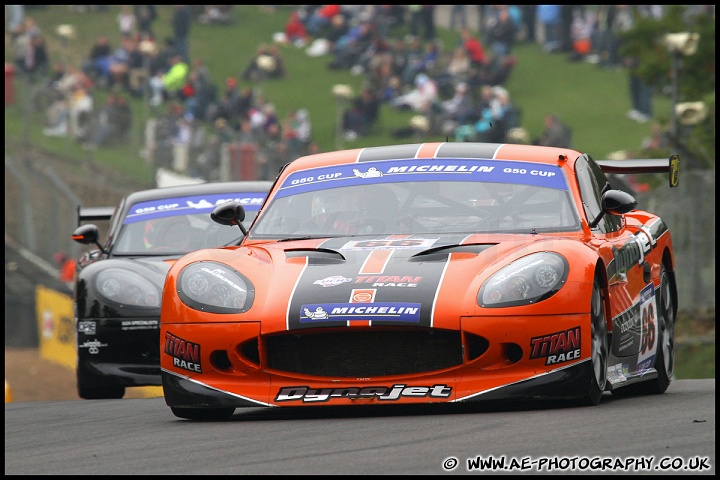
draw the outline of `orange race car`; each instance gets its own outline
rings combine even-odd
[[[160,332],[161,374],[165,400],[177,417],[200,420],[229,418],[237,407],[372,405],[465,402],[505,399],[567,399],[590,405],[598,405],[604,392],[664,393],[672,380],[674,363],[674,325],[677,307],[672,240],[667,225],[654,214],[639,210],[631,194],[613,188],[607,174],[667,172],[671,186],[678,185],[679,157],[659,160],[594,161],[590,156],[571,149],[522,145],[471,143],[424,143],[357,149],[304,156],[284,166],[260,212],[239,245],[195,251],[180,258],[168,271],[162,297]],[[240,226],[245,214],[241,204],[230,202],[215,208],[211,216],[217,223]]]

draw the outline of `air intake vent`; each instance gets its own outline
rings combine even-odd
[[[348,332],[285,334],[266,338],[268,367],[274,370],[321,377],[372,377],[414,374],[439,370],[462,364],[461,333],[441,330],[423,331],[396,331]]]

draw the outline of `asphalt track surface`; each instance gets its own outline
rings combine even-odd
[[[29,475],[84,474],[107,475],[218,474],[222,475],[311,474],[415,475],[512,473],[659,474],[715,474],[715,379],[697,380],[675,380],[664,395],[625,397],[605,396],[597,407],[573,407],[566,404],[495,404],[418,406],[274,408],[236,409],[232,418],[219,422],[193,422],[175,417],[162,398],[6,403],[5,408],[5,475]],[[478,470],[470,462],[478,458],[519,462],[515,470]],[[663,469],[674,464],[679,470]]]

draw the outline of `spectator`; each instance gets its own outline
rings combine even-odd
[[[450,22],[449,26],[451,30],[457,30],[467,28],[467,5],[452,5],[450,13]]]
[[[277,176],[281,168],[287,163],[296,158],[290,151],[287,143],[282,141],[274,144],[265,155],[260,155],[260,160],[258,176],[258,180],[266,180],[273,181]]]
[[[520,8],[524,34],[523,41],[529,43],[535,43],[537,40],[536,32],[537,12],[537,7],[534,5],[521,5]]]
[[[174,8],[171,23],[173,35],[173,44],[177,52],[182,58],[184,62],[188,64],[190,63],[189,49],[189,37],[192,21],[191,7],[188,5],[174,5]]]
[[[155,35],[152,26],[157,17],[157,13],[155,5],[133,5],[138,31],[140,35],[146,38],[154,39]]]
[[[97,36],[92,46],[88,56],[83,63],[83,70],[91,79],[96,80],[106,75],[108,60],[113,53],[113,49],[108,36],[100,34],[102,35]]]
[[[404,52],[405,66],[400,74],[403,85],[412,85],[415,77],[415,71],[422,62],[423,57],[425,54],[423,44],[419,37],[411,37],[406,47]]]
[[[435,78],[437,82],[441,97],[447,98],[455,94],[455,86],[460,82],[468,82],[471,67],[471,63],[466,51],[460,45],[453,50],[451,58],[443,70],[436,74]]]
[[[565,126],[556,115],[545,115],[545,128],[543,132],[540,136],[533,140],[533,145],[558,147],[563,148],[570,148],[571,138],[571,133],[568,127]]]
[[[517,29],[510,15],[509,6],[505,5],[499,5],[496,16],[488,29],[487,36],[490,48],[495,55],[502,56],[510,54],[517,34]]]
[[[652,99],[654,92],[654,87],[640,72],[641,65],[639,56],[636,51],[632,46],[625,46],[621,45],[617,48],[623,53],[622,62],[628,73],[628,85],[632,109],[627,113],[627,117],[639,123],[645,123],[653,116]],[[639,9],[639,16],[654,16],[657,20],[662,14],[662,9],[657,13],[649,9]],[[628,29],[632,27],[633,23],[629,23],[624,26]]]
[[[209,106],[213,104],[216,100],[216,87],[212,84],[207,67],[200,59],[195,59],[191,70],[188,75],[188,80],[184,88],[183,93],[185,100],[185,111],[190,113],[198,120],[204,120]],[[186,94],[188,87],[192,90],[192,96]]]
[[[115,92],[111,92],[106,99],[106,103],[99,113],[95,127],[92,132],[90,141],[83,146],[89,150],[93,150],[101,146],[117,144],[125,140],[129,132],[132,120],[132,113],[126,97]]]
[[[405,20],[406,6],[402,5],[396,5],[387,4],[383,5],[375,5],[375,17],[380,35],[386,38],[394,37],[393,32],[399,28],[404,26]]]
[[[386,103],[392,104],[393,101],[402,94],[402,83],[400,79],[397,75],[392,75],[383,83],[381,91],[381,102]]]
[[[486,63],[477,70],[477,80],[480,84],[487,85],[502,85],[505,83],[513,69],[517,60],[516,56],[512,55],[495,55],[491,50],[486,57]]]
[[[543,48],[545,52],[554,52],[560,50],[560,39],[561,5],[538,5],[536,10],[538,20],[541,24],[544,36],[544,43]]]
[[[11,41],[14,45],[16,34],[21,31],[23,27],[22,27],[25,17],[25,5],[6,5],[6,24],[7,30],[11,35]]]
[[[412,58],[406,67],[404,74],[403,72],[404,83],[408,84],[412,83],[415,77],[420,73],[424,73],[431,75],[439,58],[439,49],[438,44],[434,41],[429,41],[424,44],[422,54]]]
[[[384,61],[390,51],[390,46],[386,38],[383,37],[376,32],[373,32],[370,43],[364,51],[359,55],[351,69],[351,73],[355,75],[360,75],[367,72],[370,76],[377,68],[378,64]]]
[[[416,37],[420,38],[420,30],[422,29],[423,32],[422,37],[425,41],[430,41],[435,39],[436,35],[434,19],[434,13],[435,5],[426,4],[428,5],[408,5],[407,8],[410,14],[409,21],[409,33],[412,37]]]
[[[376,125],[379,119],[380,112],[381,100],[376,89],[369,85],[365,85],[361,90],[359,96],[364,114],[368,121],[369,127],[371,129]]]
[[[78,85],[73,93],[70,103],[69,119],[70,125],[70,132],[75,140],[81,142],[85,141],[90,133],[92,125],[92,118],[94,106],[94,99],[82,85]]]
[[[135,14],[130,5],[122,5],[121,10],[118,14],[116,18],[120,32],[122,38],[130,38],[135,34],[136,20]]]
[[[362,18],[357,25],[350,27],[346,34],[335,43],[332,51],[334,58],[327,66],[331,69],[348,69],[355,65],[364,51],[370,46],[374,37],[374,24],[367,18]]]
[[[241,117],[238,111],[238,104],[240,97],[237,80],[235,77],[228,77],[225,81],[225,87],[216,102],[209,106],[207,112],[207,121],[214,122],[221,117],[234,128],[239,122]]]
[[[189,67],[182,55],[177,54],[170,59],[170,68],[162,76],[162,83],[163,99],[179,99],[181,90],[185,85],[187,81],[189,71]]]
[[[410,109],[416,112],[424,114],[430,113],[432,107],[439,98],[439,95],[437,83],[426,74],[422,73],[415,78],[415,89],[411,90],[407,93],[396,98],[392,103],[393,106],[400,109]]]
[[[619,52],[620,42],[620,34],[632,28],[634,24],[633,12],[630,5],[608,5],[604,11],[605,20],[604,26],[598,34],[596,52],[598,56],[598,62],[599,66],[614,68],[622,65],[622,60]]]
[[[15,63],[18,71],[28,74],[31,78],[36,68],[34,39],[42,34],[41,30],[37,25],[32,17],[25,17],[24,22],[17,27],[17,31],[14,34],[15,44],[14,42]]]
[[[194,117],[190,113],[186,113],[177,120],[177,127],[174,132],[172,140],[173,150],[173,170],[178,173],[187,173],[189,167],[190,151],[191,145],[193,138],[193,125]]]
[[[479,112],[479,119],[473,124],[465,124],[458,127],[455,131],[457,141],[501,142],[504,141],[507,130],[511,127],[514,122],[508,115],[512,113],[514,108],[510,100],[509,94],[506,89],[500,86],[484,86],[481,90],[481,97],[478,110]]]
[[[403,38],[397,38],[395,41],[391,49],[391,54],[392,58],[391,65],[391,75],[401,78],[402,74],[408,63],[408,50],[407,45]]]
[[[82,70],[71,64],[68,64],[64,70],[65,71],[60,70],[55,73],[56,78],[58,76],[60,77],[55,81],[54,86],[58,91],[65,95],[70,95],[73,90],[76,86],[81,86],[89,91],[93,88],[93,82]]]
[[[479,39],[473,36],[468,28],[461,30],[461,39],[460,37],[461,44],[467,53],[473,66],[482,66],[485,62],[485,50]]]
[[[314,37],[323,37],[326,29],[330,26],[333,17],[342,13],[340,5],[322,5],[313,12],[306,21],[307,30],[310,35]]]
[[[271,45],[269,49],[270,56],[274,59],[273,60],[274,67],[269,68],[267,69],[269,78],[284,78],[287,73],[283,56],[281,51],[278,45]]]
[[[233,141],[235,136],[234,130],[228,124],[224,118],[217,118],[213,123],[213,128],[212,132],[209,136],[208,143],[205,149],[197,158],[196,164],[196,169],[193,174],[209,181],[215,181],[220,180],[220,168],[222,152],[224,146]]]
[[[221,24],[228,25],[232,23],[232,5],[203,5],[203,14],[198,17],[198,22],[205,24]]]
[[[270,47],[265,44],[260,44],[255,55],[242,73],[242,80],[259,81],[269,78],[282,78],[285,74],[284,61],[280,52],[276,45]]]
[[[573,11],[578,7],[574,5],[565,4],[560,6],[559,38],[560,46],[559,51],[565,53],[570,53],[572,50],[572,44],[573,42],[571,34],[571,27],[573,19],[572,17]]]
[[[46,79],[48,76],[50,67],[49,64],[49,56],[44,35],[38,34],[31,37],[29,47],[25,59],[25,70],[32,82],[39,80]]]
[[[76,265],[76,261],[72,258],[68,257],[66,253],[61,251],[54,254],[54,259],[59,267],[59,273],[58,277],[70,290],[74,290],[74,285]]]
[[[301,20],[297,10],[293,10],[290,15],[288,20],[285,25],[284,32],[286,42],[296,47],[300,48],[306,46],[309,40],[309,36],[304,24]]]
[[[306,153],[308,145],[311,141],[312,127],[309,117],[309,112],[305,109],[299,109],[296,111],[290,111],[283,125],[282,131],[283,135],[283,141],[287,146],[286,153],[293,157],[298,157]]]
[[[455,94],[449,99],[441,102],[441,110],[440,121],[442,133],[446,134],[450,134],[460,125],[470,123],[477,120],[477,116],[474,107],[474,101],[468,84],[464,82],[459,82],[455,87]]]
[[[43,133],[48,136],[70,136],[79,141],[85,140],[89,132],[90,126],[90,118],[92,114],[94,101],[86,89],[80,83],[72,84],[71,91],[60,100],[53,103],[48,110],[48,118],[50,126],[44,129]]]
[[[575,61],[583,60],[592,50],[592,40],[596,23],[595,15],[584,6],[578,6],[572,11],[573,18],[571,26],[572,47],[572,51],[570,55],[570,60]]]
[[[351,141],[359,137],[368,135],[370,128],[370,124],[363,107],[362,101],[360,97],[353,98],[350,108],[343,113],[342,124],[343,139]]]

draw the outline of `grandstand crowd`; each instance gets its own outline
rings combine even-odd
[[[232,23],[232,6],[173,6],[172,36],[161,41],[155,37],[153,25],[157,18],[155,5],[124,6],[117,16],[118,32],[99,34],[80,65],[67,65],[50,60],[43,33],[23,6],[6,6],[7,25],[14,47],[16,69],[37,85],[35,103],[47,113],[46,135],[72,137],[89,150],[126,142],[134,119],[127,98],[141,98],[154,113],[148,125],[143,154],[157,166],[209,181],[228,179],[222,167],[224,155],[252,151],[257,167],[254,174],[258,179],[273,179],[281,165],[299,156],[316,151],[309,111],[303,108],[280,115],[271,100],[251,87],[239,88],[239,78],[246,82],[281,81],[287,74],[281,47],[288,45],[303,49],[308,56],[327,58],[327,69],[341,69],[363,77],[363,89],[350,99],[342,118],[342,136],[349,141],[379,130],[382,109],[405,109],[415,113],[409,126],[391,132],[396,139],[441,133],[458,141],[516,142],[570,147],[572,129],[549,111],[544,134],[531,140],[522,127],[522,106],[514,104],[505,84],[518,61],[512,50],[520,41],[541,43],[546,53],[567,55],[571,60],[590,62],[604,68],[629,68],[619,53],[620,33],[632,27],[636,15],[662,16],[663,5],[614,5],[456,5],[450,6],[449,28],[457,33],[457,44],[446,51],[437,37],[437,5],[299,5],[288,8],[257,6],[271,14],[287,16],[284,30],[261,40],[254,55],[237,76],[216,85],[202,59],[189,57],[191,23]],[[640,86],[628,117],[641,123],[652,119],[652,110],[645,102],[648,93]],[[109,92],[103,105],[96,105],[93,93],[99,89]],[[68,6],[83,14],[94,8],[102,12],[107,6]],[[469,25],[468,10],[477,8],[478,25]]]

